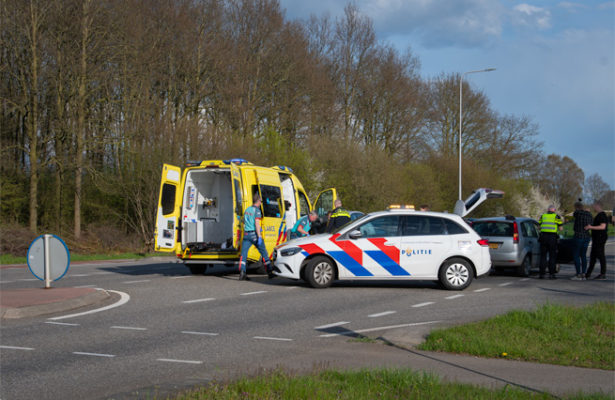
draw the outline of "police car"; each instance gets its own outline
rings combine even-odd
[[[460,216],[454,214],[416,211],[409,209],[392,209],[365,215],[330,234],[322,234],[296,239],[277,247],[274,253],[274,273],[281,277],[306,280],[312,287],[321,288],[330,286],[334,280],[367,280],[372,279],[437,280],[448,290],[462,290],[469,286],[474,278],[488,273],[491,266],[488,242],[471,229]]]

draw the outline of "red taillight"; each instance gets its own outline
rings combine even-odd
[[[481,246],[485,247],[489,245],[489,243],[488,239],[481,239],[476,242]]]
[[[518,243],[519,241],[518,225],[517,222],[514,222],[513,225],[513,243]]]

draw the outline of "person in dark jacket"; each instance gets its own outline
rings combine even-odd
[[[606,279],[606,267],[605,246],[607,239],[607,231],[608,219],[606,214],[602,209],[602,203],[599,201],[595,201],[593,205],[594,211],[597,213],[593,220],[593,224],[585,226],[585,230],[591,230],[592,238],[592,247],[590,253],[590,263],[587,271],[586,278],[589,279],[594,268],[597,259],[599,260],[601,269],[600,274],[593,278],[602,280]]]
[[[336,199],[334,204],[335,208],[330,215],[326,229],[326,233],[330,233],[338,228],[343,226],[352,220],[349,212],[342,208],[342,203],[340,199]]]
[[[575,210],[573,214],[574,220],[574,224],[573,229],[574,233],[573,244],[574,242],[573,254],[573,258],[576,270],[576,275],[571,280],[584,280],[586,279],[585,275],[587,270],[587,258],[586,254],[591,237],[589,231],[585,229],[586,226],[591,224],[592,216],[590,212],[584,209],[582,201],[579,201],[574,204]]]

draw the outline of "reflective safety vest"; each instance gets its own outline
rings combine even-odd
[[[558,228],[563,222],[560,216],[554,213],[550,212],[548,213],[542,214],[539,220],[540,228],[541,232],[546,233],[557,233]]]

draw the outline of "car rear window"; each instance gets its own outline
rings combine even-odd
[[[481,236],[513,237],[513,228],[512,224],[507,222],[487,221],[483,221],[479,222],[474,222],[471,227]]]

